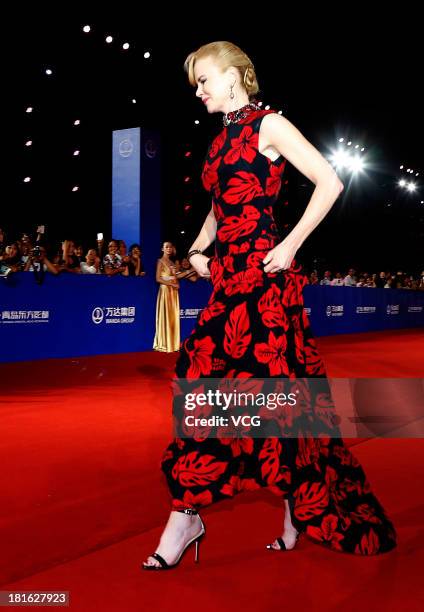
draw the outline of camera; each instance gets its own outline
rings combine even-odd
[[[35,246],[32,250],[31,252],[34,257],[40,257],[41,255],[41,250],[39,246]]]

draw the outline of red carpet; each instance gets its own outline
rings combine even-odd
[[[200,549],[200,564],[194,564],[191,548],[176,570],[161,573],[141,572],[140,562],[154,550],[169,513],[167,486],[157,465],[171,433],[171,392],[169,383],[176,354],[145,353],[7,364],[0,367],[2,393],[0,455],[1,464],[0,545],[0,590],[69,590],[72,609],[78,611],[140,611],[151,608],[177,611],[195,607],[205,610],[267,610],[291,605],[298,610],[422,610],[423,479],[424,443],[418,439],[352,441],[355,455],[363,465],[374,490],[398,529],[399,547],[387,555],[364,557],[332,552],[302,537],[294,551],[283,553],[265,550],[264,545],[280,533],[283,514],[276,497],[265,490],[245,494],[202,510],[207,532]],[[330,377],[422,377],[423,333],[417,330],[393,331],[317,338]]]

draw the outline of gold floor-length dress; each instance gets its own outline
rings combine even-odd
[[[165,352],[173,352],[179,350],[180,342],[180,318],[179,289],[165,284],[159,284],[159,287],[156,306],[156,332],[153,345],[154,350]],[[160,276],[165,280],[174,280],[176,276],[172,276],[171,269],[162,261]]]

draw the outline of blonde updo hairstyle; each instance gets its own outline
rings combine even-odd
[[[259,87],[254,67],[250,59],[239,47],[232,43],[225,41],[216,41],[202,46],[198,49],[188,55],[184,63],[184,69],[188,76],[189,83],[193,86],[197,86],[194,74],[194,67],[197,59],[208,57],[212,57],[219,67],[224,71],[231,66],[237,68],[241,78],[241,82],[251,100],[259,91]]]

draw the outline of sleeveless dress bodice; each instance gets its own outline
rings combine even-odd
[[[267,252],[281,241],[273,215],[273,206],[279,193],[286,162],[285,158],[281,155],[274,161],[259,151],[259,134],[261,122],[266,115],[275,112],[271,110],[252,111],[245,119],[224,128],[213,141],[208,149],[201,176],[204,188],[211,194],[213,208],[217,224],[214,264],[216,269],[222,268],[223,278],[229,277],[235,272],[263,267],[261,263]]]

